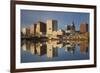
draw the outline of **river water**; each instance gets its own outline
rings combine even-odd
[[[89,43],[86,41],[70,41],[66,40],[68,41],[64,40],[63,41],[59,40],[51,40],[45,41],[39,42],[41,41],[36,42],[28,40],[22,40],[21,43],[21,63],[34,62],[45,62],[49,61],[47,62],[52,61],[64,61],[79,60],[85,60],[89,59]]]

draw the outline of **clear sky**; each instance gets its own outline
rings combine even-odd
[[[73,12],[63,12],[49,11],[44,11],[30,10],[21,10],[21,27],[31,26],[29,25],[36,23],[40,20],[46,23],[47,18],[48,19],[52,19],[57,20],[58,24],[58,28],[61,29],[65,29],[65,25],[66,27],[67,25],[72,23],[73,21],[74,23],[77,31],[78,29],[79,31],[80,23],[85,22],[88,24],[89,24],[89,13],[85,13]]]

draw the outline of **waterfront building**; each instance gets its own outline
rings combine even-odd
[[[40,23],[37,23],[36,26],[36,35],[40,33]]]
[[[81,33],[88,32],[88,24],[86,23],[81,23],[80,26],[80,31]]]
[[[67,31],[70,32],[75,32],[75,25],[73,21],[72,24],[68,25],[67,27]]]
[[[48,35],[52,35],[53,30],[54,31],[57,31],[58,27],[57,22],[56,20],[49,19],[48,21],[47,19],[46,26],[47,24],[46,29],[46,34]]]
[[[52,31],[52,37],[56,37],[57,35],[57,31]]]
[[[66,36],[67,35],[71,35],[72,34],[76,32],[74,31],[76,31],[74,22],[72,22],[72,24],[67,25],[67,29],[65,31]]]
[[[39,21],[36,25],[36,34],[43,35],[41,34],[46,34],[46,24],[42,22]]]
[[[36,35],[36,30],[37,24],[34,24],[34,35]]]
[[[28,26],[26,29],[26,36],[30,36],[30,28]]]
[[[23,35],[26,35],[26,28],[22,28],[21,31]]]
[[[34,25],[35,24],[31,25],[30,30],[30,35],[33,36],[34,34]]]
[[[63,31],[62,30],[58,30],[57,33],[57,35],[62,36],[63,35]]]

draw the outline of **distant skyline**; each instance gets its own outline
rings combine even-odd
[[[90,14],[89,13],[85,13],[73,12],[62,12],[58,11],[60,12],[52,11],[46,11],[32,10],[21,10],[21,27],[24,27],[29,26],[36,23],[41,20],[41,21],[47,23],[45,22],[49,19],[57,20],[58,24],[58,29],[65,29],[65,26],[69,25],[67,24],[72,24],[73,21],[74,23],[77,31],[78,30],[80,29],[80,23],[86,22],[87,24],[91,24],[89,22],[89,18]]]

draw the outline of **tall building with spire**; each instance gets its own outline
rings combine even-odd
[[[67,31],[73,32],[74,30],[75,32],[75,25],[73,21],[72,24],[68,25],[67,26]]]

